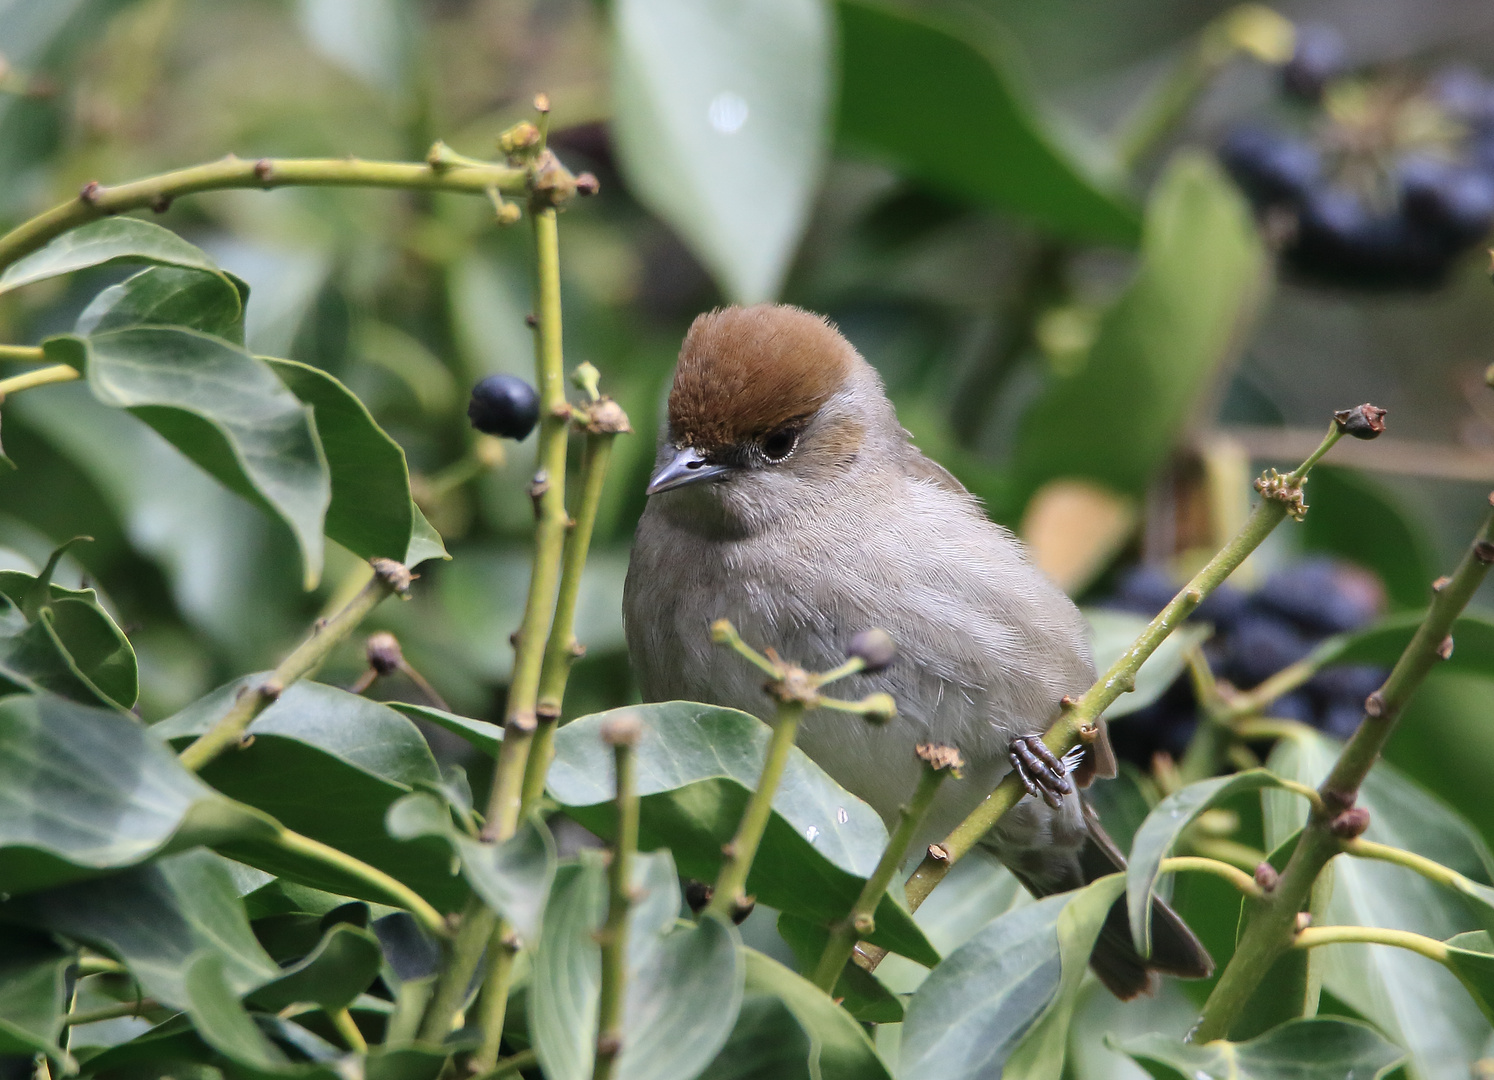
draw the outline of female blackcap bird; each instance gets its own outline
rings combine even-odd
[[[1072,889],[1125,864],[1075,788],[1115,771],[1103,725],[1081,756],[1057,762],[1036,737],[1050,725],[1065,695],[1079,695],[1095,679],[1085,623],[1074,604],[1033,566],[1012,534],[992,522],[959,482],[910,443],[875,371],[826,319],[794,307],[761,305],[713,311],[696,319],[684,341],[668,403],[668,415],[627,575],[624,606],[629,653],[646,700],[687,699],[729,706],[767,718],[773,713],[758,672],[710,642],[710,625],[728,618],[745,638],[813,671],[837,667],[858,632],[880,627],[897,642],[896,659],[884,670],[852,677],[846,696],[885,690],[897,700],[897,718],[879,727],[838,711],[810,714],[801,730],[800,745],[828,774],[891,822],[918,780],[915,743],[936,742],[957,746],[967,762],[964,781],[944,784],[928,821],[929,839],[945,835],[1015,766],[1031,795],[1005,815],[984,841],[1028,889],[1039,896]],[[1091,961],[1109,989],[1125,999],[1147,988],[1152,970],[1203,978],[1213,970],[1208,953],[1172,910],[1159,901],[1153,909],[1153,955],[1145,961],[1134,951],[1121,904],[1112,910]]]

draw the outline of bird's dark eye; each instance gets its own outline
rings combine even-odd
[[[786,459],[796,447],[799,435],[799,429],[795,427],[784,427],[769,433],[761,439],[760,448],[764,458],[771,462],[780,462]]]

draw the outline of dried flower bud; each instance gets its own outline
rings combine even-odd
[[[1265,892],[1270,892],[1274,890],[1279,882],[1279,872],[1268,862],[1262,861],[1255,869],[1253,877],[1257,885]]]
[[[1339,411],[1333,414],[1340,432],[1362,440],[1372,439],[1384,432],[1387,410],[1366,403],[1352,409]]]
[[[540,136],[538,129],[533,123],[523,121],[501,133],[498,139],[499,148],[506,154],[517,154],[527,150],[538,144]]]
[[[690,879],[685,882],[684,893],[685,899],[692,912],[698,915],[708,906],[713,894],[713,888],[710,884],[694,879]]]
[[[932,743],[925,743],[917,746],[915,751],[918,757],[937,771],[948,769],[957,777],[964,765],[963,757],[956,748],[948,745]]]
[[[625,746],[629,747],[636,746],[642,734],[642,723],[637,714],[631,711],[626,711],[610,717],[601,727],[601,736],[604,742],[613,747]]]
[[[378,578],[387,584],[397,593],[403,595],[407,593],[415,576],[406,566],[395,560],[382,557],[374,557],[370,562]]]
[[[896,654],[896,647],[894,641],[886,631],[879,629],[868,629],[857,634],[851,641],[847,649],[847,656],[861,659],[865,666],[863,670],[870,673],[883,670],[891,664]]]
[[[365,653],[370,666],[380,675],[387,675],[399,669],[404,662],[400,645],[394,634],[380,631],[369,636],[365,645]]]
[[[588,197],[597,195],[600,190],[600,184],[598,178],[590,172],[583,172],[576,177],[576,190],[578,195]]]

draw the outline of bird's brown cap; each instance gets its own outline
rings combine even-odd
[[[675,441],[707,452],[754,438],[798,418],[811,416],[839,389],[852,370],[856,355],[854,348],[826,318],[790,305],[762,305],[719,309],[696,317],[684,341],[668,405],[670,427]]]

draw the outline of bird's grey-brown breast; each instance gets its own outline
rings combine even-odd
[[[730,541],[698,529],[680,505],[653,498],[640,525],[626,590],[625,616],[629,647],[646,699],[684,698],[728,705],[769,719],[773,705],[763,692],[761,675],[735,655],[710,643],[709,624],[728,617],[754,647],[774,646],[786,658],[814,671],[836,666],[853,634],[873,626],[887,630],[898,644],[898,658],[885,673],[852,677],[828,691],[847,698],[885,689],[897,700],[900,716],[885,728],[873,728],[855,716],[820,711],[805,720],[800,745],[845,787],[891,819],[916,782],[915,743],[932,739],[957,745],[970,763],[966,782],[948,786],[934,828],[955,822],[1006,770],[1011,737],[1045,729],[1061,697],[1087,686],[1093,674],[1082,619],[1071,603],[1029,564],[1011,535],[987,521],[956,482],[940,483],[925,470],[909,469],[900,489],[873,500],[851,490],[802,521],[791,516],[750,537]]]

